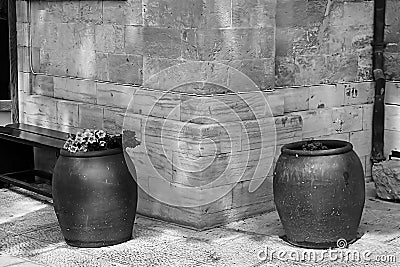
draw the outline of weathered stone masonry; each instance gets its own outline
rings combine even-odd
[[[32,2],[18,1],[18,37],[20,112],[20,121],[66,131],[87,127],[102,127],[115,132],[121,131],[125,111],[134,92],[140,90],[141,94],[133,99],[132,118],[128,119],[131,128],[137,130],[140,138],[144,121],[149,123],[148,141],[154,136],[154,144],[149,144],[148,151],[136,150],[137,169],[145,169],[149,166],[140,166],[140,158],[148,155],[153,158],[157,168],[167,179],[171,188],[183,182],[190,186],[206,184],[220,168],[226,166],[225,158],[233,157],[237,169],[245,168],[247,172],[228,194],[211,204],[194,208],[175,207],[161,203],[141,192],[138,210],[144,214],[200,228],[241,218],[273,208],[271,183],[272,171],[257,178],[250,174],[255,162],[243,163],[247,151],[261,149],[247,132],[256,121],[239,107],[237,98],[227,95],[211,97],[203,94],[222,92],[220,87],[210,87],[209,83],[218,83],[227,88],[235,87],[245,99],[252,99],[251,89],[231,68],[237,69],[247,75],[262,90],[275,88],[275,92],[264,92],[271,105],[277,132],[277,149],[286,142],[311,138],[337,138],[352,142],[364,165],[367,179],[370,175],[371,126],[374,85],[371,81],[371,49],[373,14],[373,1],[237,0],[130,0],[125,1],[48,1]],[[192,93],[192,95],[172,93],[163,96],[166,101],[148,117],[142,115],[144,109],[162,94],[156,90],[168,88],[168,77],[156,81],[148,78],[166,68],[182,63],[209,61],[208,68],[196,69],[197,64],[193,64],[193,73],[202,73],[202,79],[193,84],[179,88],[180,92]],[[228,137],[215,130],[215,123],[200,121],[190,123],[192,138],[183,139],[174,130],[194,116],[212,116],[238,135]],[[211,169],[192,175],[214,152],[200,154],[193,148],[199,140],[218,140],[217,160]],[[156,139],[160,134],[157,130],[172,106],[180,109],[168,122],[172,127],[169,133],[171,145],[162,154]],[[217,105],[220,100],[241,115],[242,121],[235,121]],[[145,180],[149,190],[169,191],[158,186],[154,177],[138,177]],[[255,192],[250,193],[248,189],[251,180],[263,180],[267,174],[267,178]],[[180,171],[168,158],[176,159],[190,171]],[[228,186],[232,181],[224,178],[218,186]],[[156,91],[142,91],[139,85],[150,87]],[[200,159],[200,165],[193,166],[190,159]],[[276,154],[262,155],[276,159],[279,154],[278,149]],[[199,197],[207,195],[207,190],[199,191]],[[173,79],[179,79],[180,73],[174,73]],[[272,149],[276,145],[271,142],[266,145]],[[222,67],[213,62],[227,65]]]

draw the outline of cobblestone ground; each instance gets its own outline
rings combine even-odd
[[[133,238],[128,242],[114,246],[94,249],[69,247],[63,240],[50,199],[38,196],[21,189],[0,189],[0,266],[141,266],[375,266],[400,266],[400,204],[392,203],[376,199],[373,184],[367,184],[367,200],[360,228],[360,239],[346,249],[324,250],[301,249],[289,245],[278,237],[284,233],[276,212],[272,212],[209,230],[201,232],[138,216],[135,225]]]

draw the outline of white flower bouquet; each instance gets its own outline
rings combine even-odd
[[[80,131],[75,134],[70,134],[63,147],[66,150],[72,153],[94,151],[98,151],[122,147],[122,135],[112,135],[103,130],[91,129],[85,129],[82,131]]]

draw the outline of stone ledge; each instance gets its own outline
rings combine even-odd
[[[389,160],[380,163],[374,164],[372,170],[372,178],[375,184],[377,196],[381,198],[387,200],[400,200],[400,160]]]

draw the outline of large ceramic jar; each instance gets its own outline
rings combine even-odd
[[[71,153],[62,149],[55,167],[53,177],[52,190],[54,207],[62,233],[66,241],[69,245],[81,247],[98,247],[112,245],[124,242],[131,239],[136,212],[137,202],[137,185],[126,165],[122,149],[117,148],[101,151]]]
[[[275,168],[273,184],[274,199],[278,213],[285,231],[287,241],[297,246],[315,248],[321,248],[336,247],[338,240],[350,243],[356,239],[365,200],[365,185],[363,167],[350,142],[334,140],[316,140],[329,149],[324,150],[308,151],[302,150],[303,145],[307,143],[306,141],[291,143],[283,146]]]

